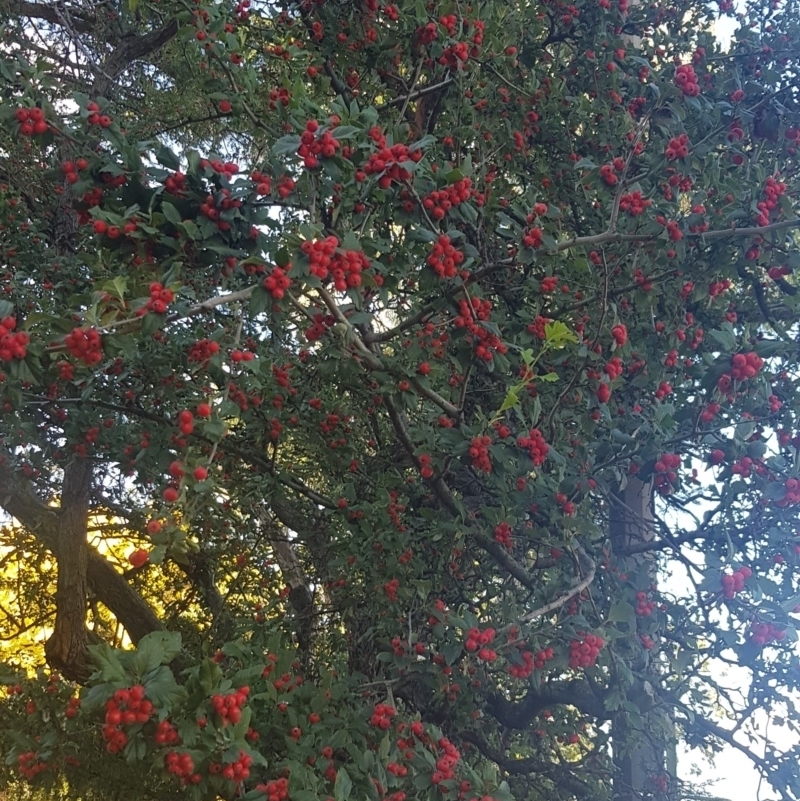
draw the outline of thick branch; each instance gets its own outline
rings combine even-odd
[[[58,8],[52,3],[25,2],[21,0],[9,0],[9,2],[0,4],[0,8],[11,14],[27,17],[31,19],[40,19],[54,25],[62,25],[63,21]],[[91,32],[96,21],[94,17],[81,10],[65,7],[63,13],[67,14],[70,19],[71,25],[75,30],[84,33]]]
[[[495,696],[488,701],[492,715],[503,725],[509,728],[520,730],[524,729],[545,710],[559,704],[572,706],[584,713],[598,719],[608,720],[612,717],[605,708],[603,700],[594,693],[589,683],[583,680],[575,679],[566,681],[555,681],[544,684],[537,689],[531,686],[524,699],[518,702],[512,702],[501,696]]]
[[[146,634],[163,628],[163,624],[147,604],[108,560],[93,549],[88,547],[86,575],[89,589],[115,616],[135,644]],[[13,469],[7,454],[0,454],[0,507],[17,520],[51,552],[56,554],[58,546],[59,516],[57,508],[48,506],[36,494],[29,483],[21,478]]]
[[[112,86],[113,81],[127,69],[134,62],[155,52],[165,45],[177,34],[179,27],[177,19],[173,19],[165,25],[159,29],[144,35],[125,40],[108,58],[99,69],[100,75],[93,88],[93,95],[98,96],[105,96]]]

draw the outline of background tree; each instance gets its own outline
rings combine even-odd
[[[796,298],[799,113],[797,4],[751,4],[727,53],[710,32],[732,4],[527,3],[227,2],[4,2],[0,163],[3,271],[0,307],[0,504],[12,521],[3,531],[3,625],[9,639],[45,625],[47,671],[23,677],[10,657],[1,734],[12,792],[85,797],[326,799],[666,799],[682,795],[668,757],[671,741],[743,751],[784,799],[800,797],[797,754],[758,740],[754,727],[765,710],[796,734],[794,628],[800,552]],[[738,670],[730,687],[719,667]]]

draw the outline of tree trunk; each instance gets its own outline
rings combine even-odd
[[[56,551],[58,570],[56,597],[56,618],[53,632],[46,643],[45,650],[48,663],[71,680],[84,682],[92,672],[87,659],[88,633],[86,628],[88,551],[87,546],[87,527],[92,474],[91,463],[85,459],[76,459],[65,468],[59,517],[59,529]]]
[[[676,735],[670,718],[658,708],[645,680],[640,687],[634,686],[628,696],[636,698],[641,713],[637,716],[626,710],[615,716],[612,725],[612,735],[615,769],[613,801],[641,801],[646,798],[655,801],[677,801]],[[654,539],[652,482],[645,483],[632,476],[624,488],[617,492],[610,513],[610,533],[612,545],[616,553],[623,553],[633,545]],[[636,586],[648,586],[655,583],[657,578],[657,565],[652,553],[644,553],[618,558],[620,568]],[[651,663],[646,669],[653,674],[653,684],[657,683],[658,666]],[[643,662],[630,666],[640,671],[646,666]]]

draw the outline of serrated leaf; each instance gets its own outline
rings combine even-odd
[[[551,347],[559,349],[563,347],[568,343],[577,343],[579,338],[572,332],[566,324],[560,321],[553,321],[545,325],[545,342]]]
[[[519,404],[519,396],[516,390],[512,387],[508,392],[498,412],[502,412],[515,407]]]
[[[272,151],[275,156],[281,156],[293,153],[296,153],[300,145],[300,137],[297,135],[287,135],[279,139],[273,144]]]
[[[334,795],[335,801],[349,801],[352,789],[352,781],[347,771],[343,766],[338,769],[334,787]]]
[[[620,622],[627,623],[633,631],[636,626],[636,615],[633,606],[628,602],[624,600],[617,600],[610,608],[606,619],[611,622]]]

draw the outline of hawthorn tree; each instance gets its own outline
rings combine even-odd
[[[6,514],[0,579],[4,637],[20,644],[26,631],[46,628],[46,663],[35,676],[9,657],[2,711],[3,784],[22,797],[246,799],[275,801],[447,799],[676,799],[683,796],[670,755],[677,743],[744,752],[783,800],[800,798],[797,748],[778,748],[758,733],[765,713],[796,738],[798,571],[800,561],[797,285],[800,169],[800,35],[796,2],[753,2],[738,12],[730,2],[593,0],[524,2],[108,0],[2,1],[0,60],[0,505]],[[721,17],[739,27],[726,51],[712,33]]]

